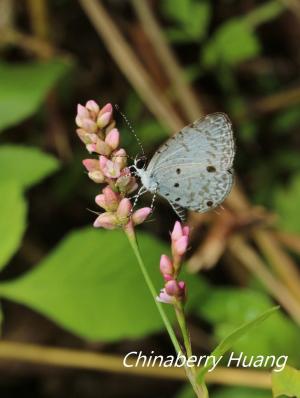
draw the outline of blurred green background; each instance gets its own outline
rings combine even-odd
[[[117,103],[133,125],[149,157],[171,132],[168,124],[157,118],[123,72],[132,66],[126,57],[118,62],[111,56],[111,47],[103,34],[98,35],[87,9],[88,4],[102,4],[108,15],[99,24],[110,22],[119,30],[150,77],[178,115],[187,123],[193,121],[185,117],[165,69],[136,12],[136,2],[121,0],[94,1],[48,0],[0,0],[0,267],[1,327],[3,340],[89,350],[122,355],[132,350],[170,354],[172,349],[122,232],[95,231],[90,226],[95,216],[86,209],[98,210],[93,200],[100,188],[88,179],[81,162],[87,155],[75,133],[76,105],[93,98],[102,105],[108,102]],[[256,1],[218,0],[151,0],[147,2],[160,27],[160,31],[181,67],[181,74],[206,113],[217,111],[228,113],[233,123],[237,148],[235,168],[239,181],[252,205],[267,209],[274,230],[294,248],[291,258],[298,268],[300,248],[300,109],[300,5],[292,0]],[[276,302],[260,281],[234,261],[226,251],[217,266],[199,275],[186,275],[190,291],[189,303],[191,332],[196,354],[207,353],[231,330],[258,315]],[[24,364],[0,358],[0,396],[5,398],[24,397],[58,398],[63,397],[191,397],[183,382],[106,372]],[[300,367],[299,347],[300,343],[299,326],[283,309],[237,343],[233,350],[251,355],[289,355],[289,365]],[[176,218],[168,204],[159,199],[152,221],[144,224],[139,234],[142,251],[157,288],[163,284],[158,270],[160,253],[168,252],[169,232]],[[210,389],[212,398],[266,398],[272,396],[270,390],[233,386],[213,385]],[[120,116],[115,114],[122,137],[122,144],[133,158],[139,150],[134,138]],[[203,242],[213,220],[208,220],[199,229],[193,250]],[[140,205],[149,205],[151,197],[146,195]]]

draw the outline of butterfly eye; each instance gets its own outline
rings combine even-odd
[[[135,165],[137,169],[142,169],[144,168],[146,163],[146,158],[144,157],[142,157],[138,159],[137,160]]]

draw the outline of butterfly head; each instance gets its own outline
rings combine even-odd
[[[134,164],[130,166],[130,169],[131,173],[137,176],[141,176],[141,175],[146,168],[146,156],[142,155],[144,156],[139,157],[135,157],[134,162]]]

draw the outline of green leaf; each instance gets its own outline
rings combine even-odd
[[[165,0],[161,3],[162,11],[166,17],[168,17],[179,23],[185,23],[189,20],[192,3],[192,0]]]
[[[280,372],[272,371],[272,389],[274,398],[284,395],[284,396],[300,398],[300,371],[293,368],[289,366],[285,366],[285,368]]]
[[[15,180],[25,189],[37,183],[44,178],[58,169],[59,162],[54,157],[44,153],[37,148],[13,145],[2,145],[0,148],[0,181],[4,181]]]
[[[243,336],[254,328],[258,326],[263,322],[276,311],[277,311],[279,307],[274,307],[269,309],[254,319],[242,325],[236,329],[223,339],[213,351],[211,354],[212,357],[219,358],[231,348],[232,348],[235,343]],[[198,375],[198,379],[202,382],[204,377],[211,365],[211,361],[207,361],[207,366],[203,367],[200,371]]]
[[[300,193],[300,173],[298,173],[291,181],[288,187],[284,187],[280,189],[278,189],[275,193],[274,201],[275,209],[279,215],[279,226],[283,229],[287,231],[296,233],[300,233],[300,215],[299,211]]]
[[[272,398],[270,392],[268,391],[258,389],[254,388],[240,387],[226,387],[228,388],[221,387],[223,388],[217,390],[212,396],[211,398]]]
[[[210,398],[272,398],[270,391],[261,390],[253,388],[241,387],[223,387],[211,393],[210,394]],[[195,394],[190,385],[186,385],[183,389],[182,388],[176,396],[176,398],[195,398]]]
[[[0,182],[0,196],[1,200],[0,213],[0,269],[8,262],[19,246],[26,226],[26,203],[23,197],[21,187],[14,181]]]
[[[198,312],[205,320],[213,325],[215,338],[218,342],[222,340],[242,323],[255,319],[260,314],[272,306],[272,300],[265,293],[250,289],[226,288],[215,288],[198,308]],[[298,327],[285,315],[280,310],[259,326],[259,334],[257,330],[250,332],[238,341],[232,347],[235,352],[243,352],[244,355],[252,356],[262,355],[266,356],[271,355],[278,357],[282,355],[288,355],[291,362],[296,365],[300,362],[294,347],[300,345],[300,337]],[[275,329],[278,333],[273,333]],[[284,340],[281,336],[285,336]]]
[[[63,74],[66,70],[67,64],[58,60],[47,62],[34,62],[21,64],[17,64],[0,63],[0,131],[12,126],[20,122],[24,119],[32,115],[38,108],[53,85]]]
[[[113,341],[123,338],[137,338],[161,330],[163,326],[155,304],[151,297],[123,231],[101,231],[88,228],[70,234],[48,257],[32,271],[24,276],[14,281],[0,284],[0,295],[26,305],[50,318],[66,329],[82,337],[93,340]],[[141,251],[158,292],[163,285],[163,281],[159,272],[159,256],[166,251],[166,246],[159,241],[141,232],[139,236]],[[185,278],[189,284],[191,302],[199,301],[204,293],[205,286],[198,277]],[[170,306],[165,307],[170,310]]]
[[[203,39],[206,34],[211,16],[211,4],[207,1],[201,1],[200,3],[192,0],[166,0],[161,3],[162,7],[162,12],[169,18],[176,22],[176,26],[166,30],[167,35],[170,40],[176,42],[199,41]]]
[[[205,67],[212,67],[219,63],[223,63],[231,65],[235,65],[241,62],[252,58],[256,56],[260,53],[260,44],[254,32],[243,19],[231,19],[231,20],[223,24],[215,33],[211,40],[207,44],[203,50],[202,59]]]

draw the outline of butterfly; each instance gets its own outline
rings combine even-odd
[[[135,172],[140,178],[143,186],[141,192],[149,191],[154,194],[158,193],[169,202],[179,217],[184,221],[186,209],[198,212],[205,212],[219,206],[230,192],[233,184],[233,172],[232,167],[235,154],[235,145],[233,137],[232,125],[228,117],[222,113],[212,113],[201,118],[184,128],[165,142],[155,153],[147,167],[141,164],[141,159],[135,160],[134,165]]]

